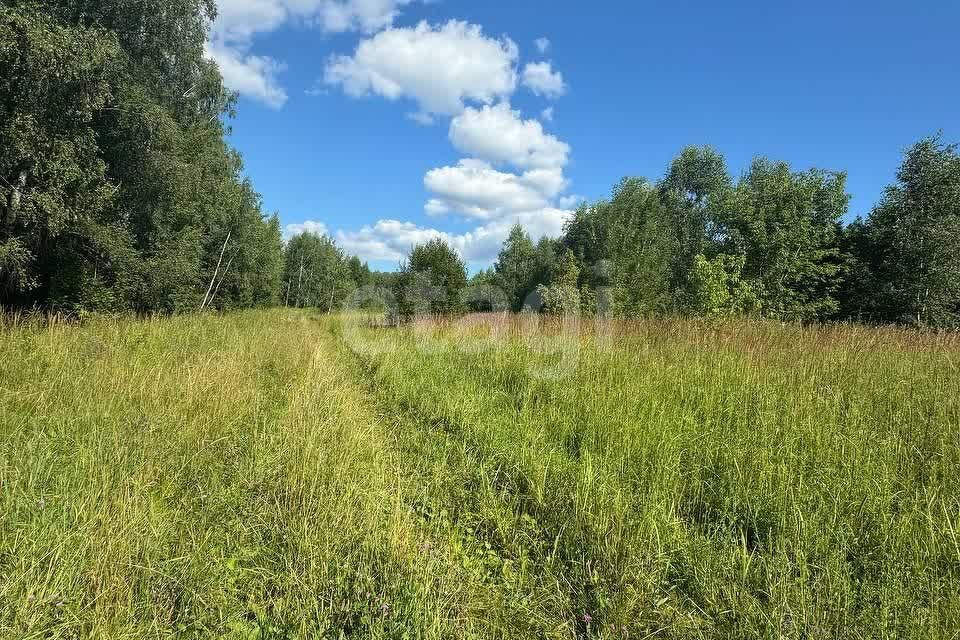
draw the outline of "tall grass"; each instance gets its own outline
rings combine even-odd
[[[403,499],[388,439],[324,341],[329,334],[321,323],[299,313],[274,312],[148,321],[95,321],[81,327],[60,324],[19,326],[4,330],[0,355],[0,636],[9,638],[284,637],[337,637],[340,633],[395,638],[412,626],[430,635],[458,630],[471,596],[456,573],[420,551],[428,539],[416,528]]]
[[[960,378],[957,337],[857,327],[808,328],[741,322],[714,326],[670,319],[616,325],[607,335],[590,326],[566,336],[561,327],[501,318],[385,329],[293,310],[143,321],[96,319],[81,326],[28,319],[0,328],[0,637],[449,638],[779,638],[956,637],[960,629]]]
[[[442,510],[496,553],[495,565],[520,569],[510,575],[512,620],[526,620],[532,635],[635,637],[956,637],[960,630],[960,480],[960,379],[957,337],[851,327],[804,328],[763,323],[716,325],[662,320],[617,325],[607,340],[576,335],[560,368],[518,323],[492,327],[499,340],[481,339],[475,323],[410,329],[406,335],[349,339],[377,355],[361,357],[380,402],[436,437],[410,457],[433,460],[436,489],[423,499],[431,510]]]

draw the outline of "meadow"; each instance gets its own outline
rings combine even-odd
[[[0,327],[0,638],[956,638],[960,632],[960,336],[897,329],[658,319],[600,324],[488,315],[388,329],[358,317],[287,309],[138,320],[95,318],[81,324],[25,319]]]

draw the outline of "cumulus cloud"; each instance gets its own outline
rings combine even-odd
[[[550,62],[540,62],[536,63],[529,63],[523,68],[522,78],[523,84],[537,95],[549,98],[556,98],[564,94],[567,88],[562,75],[559,71],[554,71]]]
[[[356,30],[371,33],[391,25],[399,13],[400,7],[409,4],[412,0],[329,0],[320,3],[319,20],[324,30],[331,32],[340,32]],[[312,0],[300,0],[309,4]]]
[[[535,119],[523,120],[519,111],[512,110],[509,104],[503,102],[493,106],[485,106],[479,109],[468,108],[450,122],[449,138],[456,149],[466,154],[496,163],[507,163],[519,168],[550,168],[566,166],[570,147],[554,136],[545,133],[541,123]]]
[[[559,206],[564,209],[573,209],[584,203],[586,199],[580,195],[573,194],[559,198],[558,201]]]
[[[356,231],[342,230],[337,232],[336,241],[346,252],[368,261],[393,261],[398,262],[404,259],[413,247],[435,238],[440,238],[449,241],[450,235],[434,229],[420,227],[412,222],[387,219],[378,221],[372,225],[367,225]]]
[[[424,209],[431,216],[458,214],[478,222],[470,231],[455,233],[406,221],[385,218],[356,230],[339,229],[332,236],[345,251],[374,262],[400,262],[413,246],[442,237],[470,263],[492,262],[514,223],[522,224],[534,238],[560,235],[576,197],[563,195],[569,186],[563,171],[569,161],[570,146],[546,131],[537,119],[526,119],[508,103],[521,81],[538,95],[557,97],[567,89],[562,76],[549,62],[528,64],[520,74],[518,47],[507,37],[488,37],[479,26],[456,20],[434,26],[423,21],[414,27],[391,27],[400,9],[415,0],[220,0],[220,15],[213,27],[206,51],[221,67],[227,86],[276,108],[289,98],[278,80],[284,63],[251,53],[256,35],[273,31],[290,22],[331,32],[358,31],[366,33],[352,54],[330,57],[324,68],[322,82],[355,97],[374,95],[391,100],[408,100],[415,106],[406,116],[422,125],[433,124],[438,116],[450,116],[449,138],[454,147],[468,157],[455,165],[439,167],[424,174],[424,185],[430,195]],[[309,220],[284,227],[285,239],[304,232],[332,233],[323,222]],[[542,54],[551,47],[544,37],[534,43]],[[552,108],[541,113],[543,121],[552,120]]]
[[[487,223],[468,232],[451,236],[449,241],[465,260],[470,262],[488,264],[494,261],[513,225],[520,224],[524,227],[535,241],[545,236],[556,237],[561,235],[565,223],[572,213],[552,207],[528,212],[520,212],[509,217]]]
[[[569,160],[570,146],[544,131],[542,124],[534,119],[525,120],[504,101],[495,105],[466,109],[451,121],[449,137],[455,148],[473,157],[456,165],[434,169],[426,174],[423,184],[432,195],[424,210],[430,215],[457,213],[486,222],[486,228],[499,230],[520,214],[531,220],[557,220],[555,212],[565,209],[559,204],[568,185],[563,171]],[[508,165],[521,171],[516,173],[496,169],[493,165]]]
[[[273,31],[286,22],[298,20],[309,27],[315,25],[328,32],[335,33],[350,31],[374,32],[391,25],[402,8],[413,0],[219,0],[217,17],[212,30],[215,36],[229,42],[249,41],[254,34]]]
[[[220,0],[217,5],[217,17],[211,29],[211,39],[223,43],[248,44],[255,34],[271,32],[287,21],[291,14],[289,3],[282,0]]]
[[[284,239],[288,240],[293,237],[305,233],[312,233],[318,235],[328,235],[329,233],[327,225],[321,222],[309,220],[299,223],[289,224],[284,227]]]
[[[242,50],[213,43],[206,47],[206,55],[216,62],[223,77],[225,86],[245,96],[258,100],[270,107],[278,109],[284,106],[288,99],[287,92],[278,84],[277,75],[285,69],[285,65],[267,57],[251,55]]]
[[[544,109],[541,113],[541,118],[546,122],[552,122],[555,116],[555,110],[552,106]]]
[[[441,238],[453,247],[466,261],[474,263],[488,263],[494,260],[513,225],[518,223],[524,226],[535,240],[543,236],[556,237],[562,233],[563,226],[572,212],[553,208],[526,212],[518,212],[508,218],[492,221],[465,233],[456,234],[397,220],[382,220],[354,231],[339,231],[336,235],[336,241],[344,250],[367,261],[399,262],[405,258],[412,247],[434,238]]]
[[[219,0],[218,15],[212,26],[207,48],[207,56],[217,63],[224,78],[224,84],[230,89],[274,108],[281,108],[288,99],[287,93],[279,84],[277,74],[285,68],[284,64],[268,57],[251,54],[252,42],[256,35],[271,32],[288,22],[299,22],[308,26],[318,26],[326,32],[361,31],[369,33],[391,25],[401,8],[413,0]]]
[[[459,212],[469,217],[484,220],[494,219],[520,211],[527,211],[549,207],[552,201],[567,185],[560,169],[535,169],[519,175],[498,171],[485,162],[473,159],[461,160],[458,165],[437,168],[430,171],[424,176],[424,186],[435,196],[429,200],[425,207],[426,212],[431,215]]]
[[[480,26],[454,20],[440,26],[432,26],[424,21],[412,28],[390,28],[362,41],[352,56],[335,56],[328,61],[324,75],[325,82],[342,88],[350,96],[379,95],[391,100],[406,98],[417,102],[421,114],[454,115],[462,111],[467,101],[489,104],[512,94],[517,84],[515,65],[518,55],[517,46],[508,38],[491,38],[484,35]]]

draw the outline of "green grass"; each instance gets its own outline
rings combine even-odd
[[[586,326],[574,337],[520,322],[485,319],[394,329],[367,328],[356,319],[279,311],[141,321],[97,319],[81,326],[28,323],[0,329],[0,638],[284,638],[345,637],[420,638],[960,638],[960,340],[954,337],[851,327],[805,328],[748,322],[714,326],[678,320],[618,324],[606,339]]]

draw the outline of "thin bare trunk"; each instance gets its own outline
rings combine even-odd
[[[236,251],[228,262],[220,278],[215,287],[208,303],[208,306],[213,304],[213,302],[225,278],[228,273],[233,261],[237,254]]]
[[[205,295],[202,303],[200,307],[200,311],[203,311],[207,304],[216,279],[219,274],[220,266],[228,243],[233,231],[229,231],[222,247],[216,268]]]
[[[6,203],[5,222],[10,225],[15,221],[21,204],[22,192],[25,189],[27,181],[27,172],[24,170],[19,173],[16,183],[13,186],[9,198],[8,203]]]
[[[299,270],[298,277],[298,287],[297,294],[296,307],[300,307],[301,301],[302,288],[303,268],[303,253],[301,249],[301,257]]]

